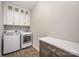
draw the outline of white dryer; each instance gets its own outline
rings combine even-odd
[[[26,48],[27,47],[32,46],[32,32],[21,32],[21,48]]]

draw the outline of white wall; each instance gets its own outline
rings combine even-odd
[[[2,2],[0,0],[0,57],[1,55],[1,39],[2,41],[1,37],[2,39],[3,27],[3,21],[2,10]]]
[[[39,45],[38,42],[38,38],[37,40],[38,37],[47,35],[50,36],[55,37],[66,40],[72,41],[78,43],[79,43],[79,2],[71,2],[73,1],[69,2],[64,2],[66,1],[62,2],[57,2],[53,1],[55,2],[51,1],[53,2],[40,2],[36,5],[37,6],[33,8],[31,12],[31,27],[32,25],[31,29],[33,33],[33,35],[34,41],[33,39],[34,43],[34,45],[37,49]]]

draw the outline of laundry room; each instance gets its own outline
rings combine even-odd
[[[79,1],[0,1],[0,57],[79,57]]]

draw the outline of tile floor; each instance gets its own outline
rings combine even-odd
[[[36,49],[32,47],[28,47],[28,48],[23,49],[9,54],[2,56],[5,57],[39,57],[39,53]]]

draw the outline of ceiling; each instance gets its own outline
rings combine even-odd
[[[23,8],[27,8],[31,10],[35,5],[36,5],[37,1],[6,1],[9,3],[19,6]]]

